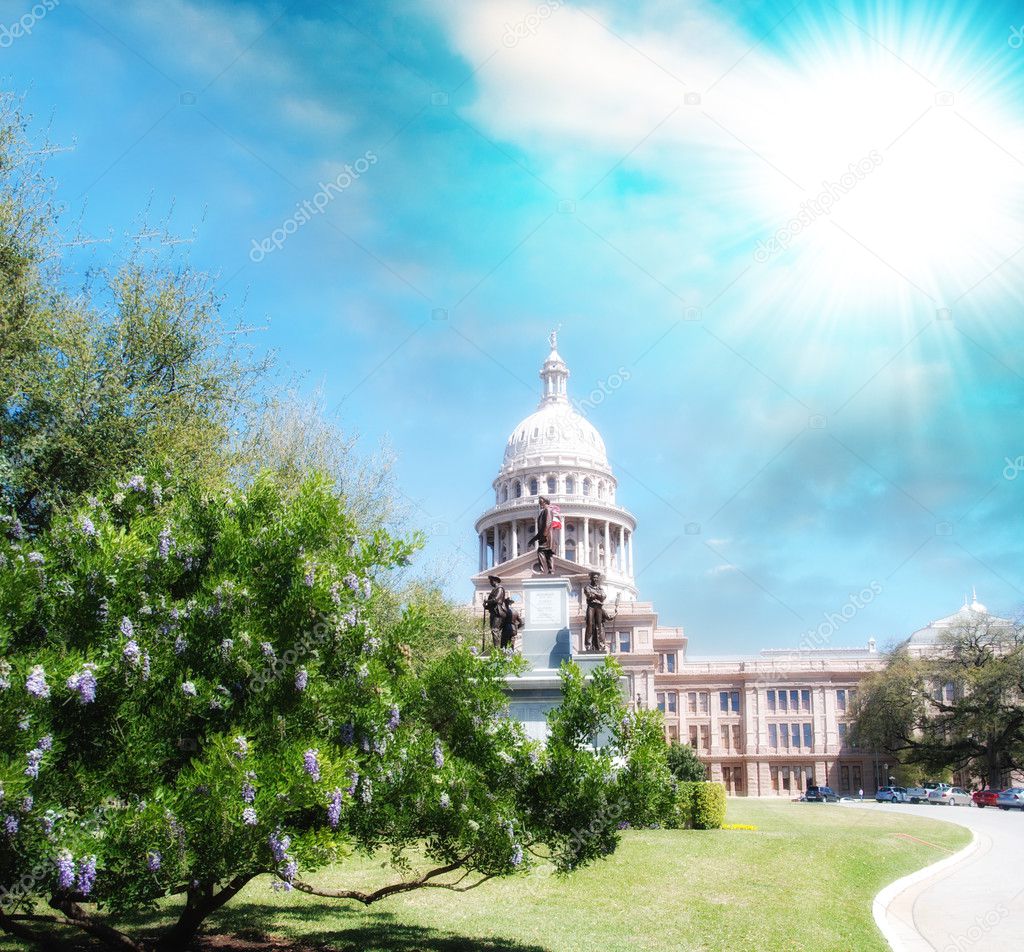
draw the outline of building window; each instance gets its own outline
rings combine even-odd
[[[799,697],[800,692],[794,689],[789,691],[789,699],[790,711],[794,712],[798,711]]]
[[[800,725],[796,723],[792,723],[790,726],[792,738],[792,747],[799,749],[801,745],[801,736]]]
[[[698,713],[707,714],[709,711],[709,697],[708,692],[702,692],[690,691],[687,695],[687,709],[689,713],[694,714]]]
[[[547,477],[547,493],[550,495],[555,495],[557,492],[557,481],[555,477]]]
[[[840,748],[844,748],[847,743],[848,725],[841,721],[838,725],[838,739]]]
[[[805,689],[801,691],[801,710],[805,712],[810,712],[811,708],[811,693],[809,689]]]
[[[689,730],[690,746],[696,751],[707,753],[710,748],[709,737],[710,739],[710,727],[705,723],[700,725],[690,725]]]
[[[517,480],[514,484],[514,496],[519,499],[522,495],[522,487],[521,483]]]
[[[617,632],[618,642],[618,651],[621,653],[631,653],[631,631],[627,630]]]
[[[739,713],[739,692],[735,691],[731,692],[723,691],[720,694],[720,708],[723,713]]]
[[[566,494],[571,495],[575,493],[575,479],[571,476],[567,476],[565,480]]]
[[[576,548],[574,543],[567,540],[565,548],[565,556],[568,561],[575,562],[576,560]]]
[[[852,765],[852,787],[858,790],[862,788],[862,770],[861,765]]]
[[[770,749],[774,750],[778,749],[778,726],[774,723],[768,724],[768,744]]]
[[[811,723],[803,723],[803,737],[804,747],[809,750],[813,748],[813,732]]]
[[[844,713],[847,709],[847,691],[844,689],[838,689],[836,693],[837,710]]]
[[[784,691],[778,691],[778,708],[780,712],[788,712],[788,697],[787,692],[783,690]]]
[[[583,496],[590,496],[592,486],[591,481],[588,477],[583,480]]]
[[[664,713],[677,714],[677,696],[676,692],[660,692],[656,694],[658,710]]]
[[[675,653],[661,653],[659,656],[659,664],[658,673],[674,673],[676,669],[676,657]]]
[[[850,769],[848,765],[840,765],[840,792],[850,792]]]
[[[776,694],[775,690],[767,690],[767,700],[766,704],[768,712],[772,713],[776,712]]]
[[[529,483],[530,491],[530,495],[538,495],[538,482],[536,478],[532,478]]]

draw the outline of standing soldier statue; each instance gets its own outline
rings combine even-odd
[[[512,598],[507,597],[505,601],[506,605],[506,613],[501,630],[501,649],[511,648],[516,651],[519,631],[524,625],[524,620],[520,612],[516,609]]]
[[[549,575],[553,574],[553,551],[551,547],[551,521],[550,502],[545,496],[539,496],[540,509],[537,519],[537,532],[527,541],[527,547],[537,542],[538,559],[533,568]]]
[[[486,597],[484,603],[484,609],[489,615],[492,644],[495,648],[502,646],[502,630],[505,623],[506,617],[510,610],[508,596],[506,590],[501,584],[501,578],[492,574],[488,579],[493,587]]]
[[[604,652],[606,648],[604,633],[605,622],[614,619],[604,608],[605,590],[600,586],[601,574],[595,571],[589,574],[589,584],[583,588],[583,594],[587,604],[585,631],[585,645],[584,650],[588,652]]]

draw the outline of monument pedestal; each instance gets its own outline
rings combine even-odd
[[[548,735],[547,714],[559,705],[562,699],[560,667],[564,661],[572,660],[578,664],[585,676],[603,663],[606,655],[602,653],[581,653],[574,650],[569,627],[570,582],[563,578],[540,577],[524,581],[523,627],[520,632],[521,654],[531,663],[531,670],[521,676],[513,676],[506,679],[510,717],[520,722],[531,739],[545,741]]]

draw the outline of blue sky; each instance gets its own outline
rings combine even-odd
[[[1024,458],[1024,339],[1021,323],[1024,15],[1016,4],[733,3],[469,0],[284,5],[178,0],[133,3],[49,1],[48,8],[0,2],[2,75],[63,151],[49,160],[70,229],[110,241],[68,251],[74,268],[101,263],[145,223],[168,222],[192,264],[219,274],[227,314],[267,328],[257,338],[323,397],[369,452],[387,439],[414,522],[432,534],[420,563],[463,599],[477,559],[473,520],[486,506],[508,432],[536,403],[548,329],[558,325],[573,396],[583,400],[617,372],[629,377],[587,412],[606,440],[625,504],[637,515],[636,560],[642,597],[654,600],[664,624],[684,625],[696,655],[792,646],[872,584],[879,592],[831,635],[828,645],[887,643],[958,607],[972,583],[988,607],[1010,614],[1024,603],[1021,528]]]

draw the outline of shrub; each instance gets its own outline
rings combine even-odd
[[[678,781],[703,781],[707,779],[707,769],[705,765],[697,756],[691,746],[674,741],[667,747],[667,762],[669,768]]]
[[[673,825],[679,828],[698,829],[721,829],[725,816],[725,789],[720,783],[704,781],[687,781],[679,784],[676,796]]]

